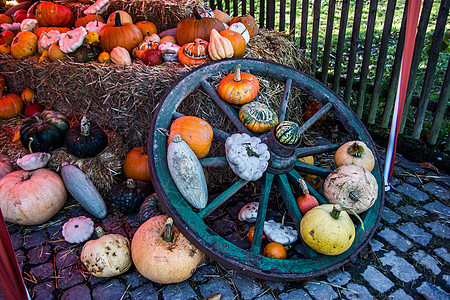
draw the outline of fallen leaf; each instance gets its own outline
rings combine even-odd
[[[208,297],[202,299],[205,300],[220,300],[221,298],[221,293],[216,293]]]
[[[419,165],[419,166],[424,169],[430,170],[434,172],[438,175],[440,175],[440,173],[438,169],[432,164],[428,162],[422,162],[417,164]]]

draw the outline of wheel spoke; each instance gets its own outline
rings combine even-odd
[[[307,163],[297,160],[295,164],[295,167],[298,171],[311,174],[320,176],[324,177],[329,176],[327,175],[331,173],[331,171],[326,169],[311,165]]]
[[[300,134],[304,133],[305,132],[318,120],[327,112],[333,107],[333,104],[329,102],[325,105],[318,111],[309,119],[300,127]]]
[[[231,135],[219,129],[213,127],[212,130],[213,128],[214,139],[216,139],[221,142],[225,143],[226,139]],[[173,119],[177,119],[177,118],[185,116],[185,115],[178,112],[174,112],[173,117]]]
[[[284,121],[285,119],[286,112],[290,94],[292,83],[292,79],[290,78],[288,78],[286,82],[286,83],[282,100],[280,105],[279,116],[278,115],[279,121],[280,123]]]
[[[317,191],[305,181],[306,184],[308,188],[310,194],[316,198],[320,204],[326,204],[328,203],[326,199]],[[291,170],[288,174],[288,178],[295,184],[297,184],[298,180],[302,178],[302,177],[297,171],[293,170]]]
[[[296,153],[297,157],[303,157],[311,155],[315,155],[329,152],[337,150],[340,146],[340,144],[333,144],[329,145],[322,145],[311,147],[309,147],[297,148]]]
[[[254,253],[260,253],[261,247],[262,238],[264,223],[266,215],[268,203],[268,200],[272,184],[274,178],[274,174],[266,172],[261,191],[259,202],[258,212],[255,227],[254,235],[252,245],[250,251]]]
[[[228,162],[225,156],[221,157],[213,157],[203,158],[199,159],[200,163],[201,163],[202,167],[224,167],[228,166]]]
[[[249,182],[242,179],[240,179],[236,182],[229,188],[217,197],[208,205],[202,210],[198,213],[198,216],[203,219],[216,209],[219,207],[238,191],[240,189],[248,183]]]
[[[201,85],[202,87],[219,107],[226,115],[235,126],[237,127],[238,131],[243,132],[241,133],[246,133],[252,136],[253,135],[243,124],[240,120],[237,113],[233,108],[220,98],[220,97],[215,89],[204,79],[201,80]]]

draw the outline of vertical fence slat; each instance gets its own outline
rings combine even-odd
[[[239,14],[239,0],[233,0],[233,16],[238,16]]]
[[[357,52],[361,20],[363,4],[364,0],[357,0],[356,3],[354,18],[353,23],[353,28],[350,48],[349,59],[347,67],[346,83],[344,93],[344,101],[349,105],[353,88],[353,79],[354,75],[357,56]]]
[[[447,109],[448,103],[450,99],[450,60],[449,60],[446,73],[439,97],[438,103],[434,117],[432,126],[427,142],[431,145],[435,145],[437,141],[442,124],[443,119]]]
[[[309,0],[302,0],[302,10],[300,39],[300,48],[305,49],[306,49],[307,45],[306,44],[307,33],[308,21],[308,16]]]
[[[292,34],[290,35],[295,36],[296,17],[297,11],[297,0],[291,0],[290,9],[290,23],[289,34]]]
[[[242,0],[241,13],[241,15],[247,15],[247,0]]]
[[[376,73],[374,79],[374,89],[372,94],[369,112],[367,122],[369,124],[374,124],[376,119],[377,113],[379,110],[378,104],[381,93],[381,89],[382,83],[385,64],[386,63],[387,53],[392,26],[394,13],[395,12],[396,0],[389,0],[387,5],[385,18],[383,31],[380,46],[378,59],[376,69]]]
[[[313,12],[313,27],[312,31],[311,50],[311,73],[313,77],[315,77],[317,60],[318,42],[319,31],[320,23],[320,14],[321,0],[316,0],[314,1]]]
[[[232,15],[232,13],[230,7],[230,0],[224,0],[225,4],[225,10],[231,17]]]
[[[372,46],[374,29],[376,17],[377,8],[378,4],[378,0],[371,0],[370,3],[369,14],[367,24],[365,41],[364,46],[364,50],[360,76],[360,86],[358,91],[357,102],[357,107],[356,112],[359,118],[362,118],[364,108],[366,92],[368,72],[369,72],[369,66],[371,63]]]
[[[430,56],[428,61],[422,89],[417,110],[415,121],[412,131],[411,136],[414,139],[419,139],[422,129],[425,118],[426,111],[433,82],[435,72],[437,65],[440,50],[443,38],[445,28],[449,12],[450,0],[443,0],[441,3],[439,13],[437,18],[436,25],[432,40],[433,41],[431,47],[430,52]]]
[[[325,41],[324,48],[322,63],[322,67],[321,82],[325,84],[327,83],[328,72],[328,68],[330,59],[331,48],[331,44],[333,32],[334,17],[335,11],[335,0],[329,0],[329,6],[327,20]]]
[[[255,15],[255,0],[250,0],[250,10],[249,8],[250,12],[250,15],[254,17]]]
[[[350,5],[349,0],[344,0],[342,4],[339,29],[338,40],[336,51],[335,64],[333,78],[332,91],[338,92],[339,87],[339,83],[341,75],[343,55],[346,38],[346,33],[348,20],[349,6]]]
[[[212,10],[215,10],[216,8],[216,2],[213,0],[209,0],[209,5]]]
[[[409,78],[408,86],[405,99],[403,114],[400,126],[399,133],[403,133],[408,116],[409,112],[413,89],[413,87],[416,83],[417,72],[419,65],[424,44],[427,29],[431,12],[433,1],[424,1],[416,35],[414,52],[411,64],[411,72]]]
[[[264,28],[265,26],[265,0],[260,0],[260,4],[259,21],[259,27]]]
[[[284,32],[285,31],[285,27],[286,11],[286,0],[280,0],[280,5],[279,10],[280,8],[279,15],[279,30],[280,32]]]
[[[275,0],[267,0],[267,5],[266,28],[269,29],[274,29],[275,19]]]
[[[401,27],[398,40],[397,41],[397,46],[392,69],[388,92],[385,103],[382,119],[380,125],[383,129],[388,127],[392,111],[394,104],[400,72],[400,68],[404,46],[405,38],[406,26],[407,14],[408,0],[405,3],[404,10]]]

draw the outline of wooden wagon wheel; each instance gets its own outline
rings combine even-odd
[[[273,280],[304,280],[328,273],[349,261],[366,245],[374,233],[380,218],[384,202],[384,190],[382,186],[381,170],[376,148],[368,132],[356,115],[337,95],[325,86],[308,75],[286,66],[267,61],[251,59],[228,59],[204,65],[197,68],[176,82],[161,100],[152,120],[149,138],[149,161],[153,184],[167,214],[172,216],[176,225],[187,238],[206,254],[226,266],[254,277]],[[193,209],[180,194],[173,181],[169,172],[166,159],[167,149],[167,136],[160,132],[170,128],[171,121],[181,115],[177,110],[181,102],[196,89],[203,89],[226,115],[239,131],[251,134],[237,118],[235,109],[220,99],[215,89],[206,79],[232,71],[237,64],[254,75],[278,80],[284,84],[284,92],[278,114],[280,122],[284,119],[289,102],[289,95],[292,87],[299,88],[314,98],[322,102],[323,106],[316,114],[300,127],[303,133],[328,111],[332,112],[347,130],[351,139],[364,141],[373,152],[376,160],[373,173],[378,183],[378,197],[375,204],[367,211],[361,215],[364,223],[365,231],[358,225],[356,229],[356,237],[351,247],[345,252],[336,256],[320,255],[305,245],[304,255],[289,259],[274,259],[264,257],[261,253],[262,233],[269,200],[269,194],[274,186],[284,202],[295,227],[299,230],[301,216],[290,184],[300,178],[299,171],[326,177],[331,171],[304,163],[295,158],[335,151],[339,145],[327,146],[299,147],[294,152],[294,160],[290,160],[285,166],[270,166],[262,178],[259,193],[259,207],[253,243],[249,249],[243,249],[224,239],[203,221],[207,216],[226,202],[233,194],[246,185],[246,181],[239,179],[218,196],[208,201],[208,205],[200,211]],[[203,165],[221,165],[228,168],[224,157],[200,159]],[[214,139],[223,142],[230,135],[214,127]],[[312,194],[322,203],[326,203],[326,199],[318,192],[310,188]],[[268,145],[272,152],[277,145]]]

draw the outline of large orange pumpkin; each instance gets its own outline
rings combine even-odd
[[[255,36],[258,32],[258,26],[255,19],[250,15],[244,15],[246,16],[241,16],[233,17],[230,22],[230,26],[231,25],[234,23],[240,22],[244,24],[246,27],[251,37]]]
[[[46,27],[50,26],[65,27],[72,27],[74,23],[74,16],[71,10],[67,7],[63,5],[53,3],[51,2],[45,1],[36,6],[35,16],[38,21],[40,27]]]
[[[151,180],[148,162],[148,156],[146,152],[146,147],[135,147],[127,154],[124,160],[123,165],[123,171],[126,178],[129,179],[138,180],[147,182],[151,182]]]
[[[4,96],[0,96],[0,119],[7,119],[12,118],[17,116],[22,112],[23,108],[23,103],[19,95],[13,94],[8,94]]]
[[[14,58],[18,59],[27,57],[35,54],[37,50],[38,42],[38,38],[34,33],[27,31],[20,31],[14,38],[11,44],[11,53]]]
[[[246,42],[243,36],[239,33],[228,29],[221,32],[220,31],[220,35],[230,40],[234,50],[234,54],[233,57],[243,57],[245,53],[246,47]]]
[[[209,41],[210,31],[215,28],[219,32],[225,30],[225,26],[223,22],[215,18],[210,18],[208,17],[202,18],[194,8],[194,17],[186,18],[183,19],[178,23],[176,31],[176,37],[179,45],[183,45],[187,43],[192,42],[197,38]]]
[[[130,52],[143,40],[143,35],[139,28],[135,25],[131,23],[122,23],[120,13],[116,13],[115,22],[103,25],[99,31],[100,39],[100,45],[103,50],[110,53],[112,49],[117,46],[120,46],[126,49]]]
[[[191,116],[184,116],[174,120],[171,125],[169,135],[168,142],[171,142],[174,135],[181,135],[182,140],[186,142],[196,155],[199,159],[207,155],[210,149],[211,143],[213,136],[213,132],[212,128],[209,123],[202,119],[197,117]]]

